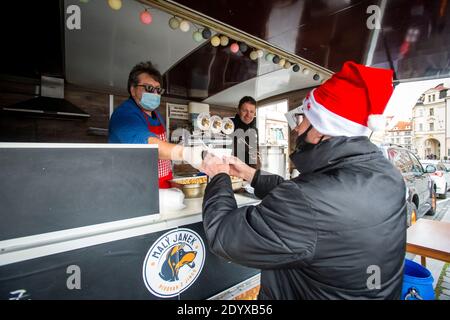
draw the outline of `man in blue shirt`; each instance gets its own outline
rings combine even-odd
[[[199,147],[191,148],[173,144],[167,142],[166,131],[162,116],[157,110],[161,102],[160,99],[165,90],[160,86],[162,78],[160,72],[153,66],[151,62],[143,62],[135,66],[130,73],[128,81],[128,91],[131,97],[120,105],[115,111],[110,119],[109,128],[109,143],[116,143],[139,144],[154,144],[158,145],[159,151],[158,174],[160,188],[170,188],[169,180],[172,179],[171,160],[182,160],[187,162],[195,168],[199,168],[201,164],[203,148]]]

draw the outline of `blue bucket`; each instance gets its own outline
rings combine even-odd
[[[433,288],[433,278],[430,271],[419,264],[409,259],[405,259],[405,263],[403,283],[402,294],[402,299],[407,300],[434,300],[435,296]]]

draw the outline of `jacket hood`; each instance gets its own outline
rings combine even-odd
[[[382,156],[381,152],[374,144],[370,142],[369,138],[364,136],[359,136],[357,137],[333,137],[324,141],[317,145],[312,149],[305,151],[298,151],[293,153],[290,157],[299,172],[303,174],[336,167],[345,161],[346,164],[349,161],[356,161],[374,157]]]

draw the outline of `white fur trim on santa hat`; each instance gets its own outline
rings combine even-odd
[[[373,114],[374,115],[369,115],[368,120],[368,126],[371,130],[376,131],[381,131],[385,129],[386,123],[386,118],[384,117],[386,116]]]
[[[316,130],[325,135],[334,136],[345,136],[349,137],[356,136],[368,136],[371,134],[371,130],[367,127],[352,121],[333,113],[315,100],[314,95],[315,88],[309,95],[309,99],[305,99],[304,104],[304,113]],[[311,102],[311,106],[308,110],[307,104]]]

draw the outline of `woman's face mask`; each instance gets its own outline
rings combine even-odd
[[[143,93],[140,103],[141,105],[145,110],[152,111],[158,108],[160,104],[161,100],[161,96],[157,94],[145,92],[146,93]]]

